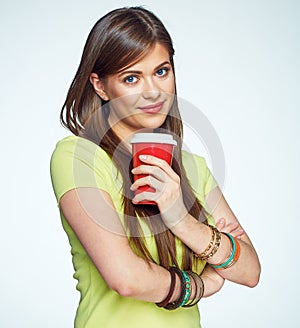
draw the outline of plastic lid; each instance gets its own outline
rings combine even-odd
[[[130,143],[158,143],[171,144],[176,146],[177,145],[177,141],[175,140],[171,134],[157,133],[136,133],[132,139],[131,138]]]

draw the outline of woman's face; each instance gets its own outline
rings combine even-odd
[[[138,62],[131,66],[129,66],[119,72],[108,77],[103,80],[94,81],[91,75],[91,81],[96,91],[104,100],[108,100],[110,106],[109,123],[116,134],[123,139],[128,137],[139,130],[144,129],[150,130],[161,126],[165,120],[173,101],[175,89],[175,83],[174,76],[168,53],[165,47],[157,43],[151,51],[143,58]]]

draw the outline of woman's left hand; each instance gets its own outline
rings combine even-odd
[[[139,158],[144,164],[137,167],[132,170],[132,174],[145,174],[146,176],[138,179],[131,185],[131,190],[135,191],[139,187],[147,185],[155,189],[155,192],[142,192],[138,194],[133,198],[132,203],[137,204],[143,200],[155,201],[159,208],[160,212],[165,224],[170,228],[184,218],[187,213],[183,200],[180,182],[180,178],[173,170],[167,162],[159,158],[149,155],[141,155]]]
[[[222,218],[216,221],[216,227],[219,231],[231,234],[232,236],[237,238],[240,239],[244,234],[245,233],[238,221],[236,221],[228,223],[225,218]]]

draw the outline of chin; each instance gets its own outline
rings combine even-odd
[[[161,117],[155,118],[150,119],[144,122],[143,122],[142,126],[145,128],[154,129],[161,127],[164,122],[165,122],[166,116],[167,115],[162,116],[161,114]]]

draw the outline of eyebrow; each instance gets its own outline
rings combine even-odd
[[[121,77],[122,75],[129,74],[142,74],[142,71],[136,70],[124,70],[126,71],[121,71],[119,75]],[[155,71],[162,67],[166,65],[170,65],[172,64],[168,61],[166,61],[160,64],[156,67],[154,68],[154,72]]]

